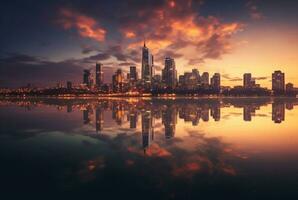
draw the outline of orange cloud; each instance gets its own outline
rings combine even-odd
[[[125,35],[128,39],[128,33],[134,33],[135,42],[127,44],[128,49],[136,49],[142,46],[144,37],[146,38],[146,44],[153,52],[156,58],[161,58],[165,55],[161,54],[164,50],[176,52],[190,46],[194,47],[192,51],[183,51],[183,57],[187,59],[191,57],[193,62],[196,61],[201,62],[208,58],[215,59],[220,58],[222,54],[229,53],[233,46],[232,46],[229,41],[232,35],[242,30],[243,24],[237,22],[229,23],[223,23],[215,17],[210,16],[206,18],[198,15],[197,13],[192,11],[190,5],[184,5],[182,1],[168,1],[168,5],[165,7],[161,7],[154,10],[150,10],[150,14],[152,17],[144,19],[145,21],[138,20],[129,22],[129,21],[124,24],[125,30],[126,30]],[[143,18],[149,11],[145,10],[141,10],[138,17]],[[169,6],[174,9],[168,9]],[[158,62],[163,60],[157,59]]]
[[[94,39],[101,42],[105,40],[106,32],[105,28],[99,27],[99,26],[95,19],[92,18],[78,13],[72,10],[68,9],[61,9],[60,11],[61,19],[58,20],[58,23],[65,29],[75,28],[77,29],[80,36]]]
[[[124,34],[126,38],[135,38],[136,36],[136,34],[134,32],[130,31],[125,31]]]

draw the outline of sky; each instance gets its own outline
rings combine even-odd
[[[30,83],[37,86],[52,86],[59,82],[65,84],[68,80],[78,84],[82,82],[83,69],[95,69],[95,62],[101,62],[104,66],[104,74],[105,82],[110,82],[112,74],[119,68],[127,73],[130,65],[136,65],[139,72],[141,68],[141,49],[145,40],[148,48],[152,50],[154,57],[156,74],[160,74],[164,64],[164,57],[169,56],[175,59],[178,75],[195,68],[202,73],[206,71],[212,74],[217,72],[221,74],[222,80],[222,85],[229,86],[242,85],[243,73],[250,72],[261,86],[271,88],[271,73],[275,70],[281,70],[285,72],[286,82],[291,82],[298,87],[298,1],[290,0],[145,0],[50,0],[29,0],[25,1],[17,0],[5,0],[1,2],[0,12],[0,87],[17,87],[24,86]]]

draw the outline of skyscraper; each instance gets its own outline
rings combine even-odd
[[[136,66],[130,66],[130,74],[129,72],[130,76],[130,81],[134,81],[133,82],[137,81],[138,77],[137,70],[136,71]]]
[[[67,88],[68,90],[72,89],[72,82],[71,81],[67,81]]]
[[[162,79],[166,86],[169,87],[174,88],[176,87],[177,79],[177,73],[174,59],[169,57],[166,57],[165,60],[165,66],[163,70],[162,71]]]
[[[84,71],[83,78],[83,85],[84,83],[87,87],[91,87],[91,75],[90,70],[85,69]]]
[[[243,87],[247,89],[247,88],[251,88],[252,82],[252,77],[251,73],[245,73],[243,76]]]
[[[103,82],[103,77],[102,64],[100,63],[96,63],[96,78],[95,76],[96,81],[96,85],[98,88],[102,86]]]
[[[150,51],[146,46],[145,42],[144,41],[144,45],[142,49],[142,70],[141,68],[142,74],[142,81],[146,84],[151,84],[153,72],[153,56]]]
[[[198,69],[192,69],[192,74],[196,77],[197,83],[201,83],[201,79]]]
[[[124,86],[124,80],[125,82],[124,74],[121,69],[118,69],[112,77],[112,82],[113,92],[123,92]]]
[[[274,92],[275,93],[283,93],[285,89],[285,74],[278,70],[279,71],[275,71],[272,75],[272,89]]]
[[[211,79],[211,86],[214,90],[218,90],[219,92],[220,88],[220,74],[219,73],[215,73]]]
[[[208,72],[204,72],[201,77],[201,84],[205,86],[209,85],[209,73]]]

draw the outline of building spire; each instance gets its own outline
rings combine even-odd
[[[144,46],[146,49],[146,38],[144,36]]]

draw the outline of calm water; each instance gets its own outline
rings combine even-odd
[[[70,198],[79,197],[105,199],[253,199],[298,199],[298,99],[247,98],[201,99],[120,99],[61,100],[49,99],[21,100],[0,100],[0,159],[1,195],[10,195],[10,197],[60,197],[64,196]]]

